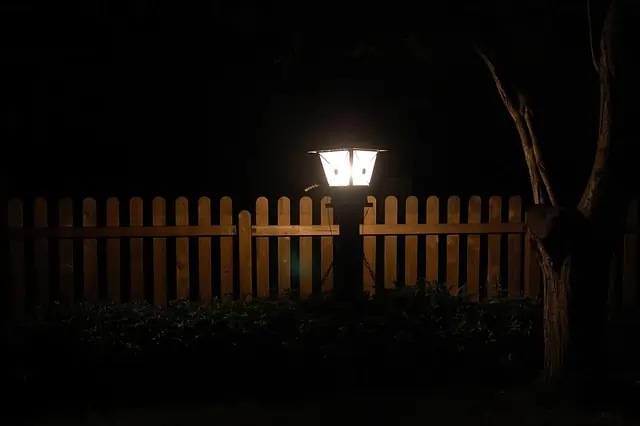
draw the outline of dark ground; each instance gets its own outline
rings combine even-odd
[[[222,402],[213,402],[198,398],[202,389],[195,388],[168,389],[162,401],[145,402],[144,398],[115,403],[105,401],[80,405],[72,403],[62,404],[55,410],[21,423],[33,426],[128,425],[145,426],[171,426],[205,424],[225,425],[325,425],[334,422],[344,422],[374,425],[427,423],[433,425],[473,424],[478,425],[640,425],[640,416],[635,408],[640,398],[640,370],[637,363],[637,324],[621,323],[612,328],[612,362],[609,369],[614,384],[612,388],[603,390],[608,399],[585,404],[542,396],[533,385],[504,385],[450,384],[427,391],[413,388],[359,389],[337,392],[329,388],[319,397],[305,397],[304,391],[288,385],[285,373],[281,383],[247,383],[248,388],[263,387],[265,396],[263,400],[239,398]],[[202,388],[221,385],[211,382],[202,384]],[[190,397],[190,402],[181,402]]]
[[[482,425],[632,425],[640,423],[614,407],[605,410],[580,408],[571,402],[548,401],[542,400],[529,390],[521,388],[511,389],[497,389],[472,386],[454,386],[429,393],[417,393],[392,389],[382,392],[353,392],[334,395],[328,390],[325,398],[309,399],[295,398],[296,389],[287,389],[286,384],[272,384],[265,388],[265,393],[273,394],[270,401],[242,401],[219,404],[202,402],[143,405],[131,400],[129,406],[116,408],[104,406],[87,407],[72,413],[60,413],[29,422],[28,425],[41,426],[112,425],[161,426],[211,424],[222,425],[322,425],[339,422],[376,425],[428,423],[434,425],[472,424]]]
[[[192,385],[183,387],[169,386],[161,399],[151,400],[143,395],[124,398],[113,395],[114,402],[105,401],[86,403],[67,399],[56,408],[34,415],[38,404],[35,400],[14,404],[5,398],[11,413],[2,424],[23,424],[32,426],[129,425],[171,426],[204,424],[229,425],[324,425],[334,422],[345,422],[374,425],[429,423],[435,425],[473,424],[480,425],[640,425],[640,416],[636,407],[640,401],[640,368],[637,361],[640,329],[635,321],[616,321],[610,329],[610,358],[609,375],[613,380],[611,387],[603,390],[604,398],[596,398],[588,404],[541,396],[533,385],[521,384],[501,385],[493,384],[481,385],[461,382],[459,378],[446,385],[427,390],[421,386],[374,389],[353,388],[349,391],[337,391],[328,386],[326,390],[314,389],[312,396],[305,390],[288,383],[287,373],[283,372],[281,381],[246,381],[247,394],[263,393],[264,398],[244,398],[240,395],[244,386],[234,386],[237,398],[216,402],[201,396],[207,389],[227,387],[223,384],[203,379],[199,386]],[[64,383],[60,383],[61,394],[56,397],[64,400]],[[128,395],[136,395],[135,390],[129,389]],[[175,373],[180,374],[180,367],[176,364]],[[20,418],[16,422],[9,418]]]

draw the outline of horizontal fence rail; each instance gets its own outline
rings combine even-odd
[[[161,306],[173,299],[192,299],[208,303],[214,296],[243,295],[269,296],[284,291],[297,291],[304,297],[316,291],[333,289],[333,238],[340,236],[340,226],[334,222],[329,196],[315,201],[305,196],[292,206],[290,198],[280,197],[272,209],[265,197],[257,199],[254,212],[244,211],[234,214],[230,197],[222,197],[216,206],[206,197],[191,201],[183,197],[171,202],[159,197],[144,201],[138,197],[128,200],[87,198],[78,203],[66,198],[53,202],[44,199],[8,201],[8,212],[12,303],[17,312],[30,305],[83,300],[92,301],[106,299],[114,301],[146,300]],[[412,284],[420,280],[444,282],[453,291],[465,291],[474,297],[490,297],[500,292],[513,296],[525,295],[535,297],[540,294],[541,276],[534,249],[524,223],[524,212],[520,197],[482,199],[472,196],[463,203],[459,197],[453,196],[443,201],[434,196],[423,200],[409,196],[401,206],[397,197],[389,196],[380,203],[373,197],[368,197],[371,207],[364,207],[360,233],[363,239],[363,278],[366,291],[374,291],[377,286],[392,287],[398,283]],[[634,200],[630,206],[625,236],[613,261],[610,298],[613,305],[638,306],[638,201]]]
[[[231,236],[236,235],[236,227],[232,225],[224,226],[220,225],[202,226],[194,226],[138,227],[73,228],[64,228],[52,229],[48,228],[32,229],[23,229],[9,231],[12,237],[17,236],[24,238],[70,239],[114,238],[176,237],[199,237],[222,236]]]
[[[501,223],[499,224],[440,224],[436,225],[418,224],[400,224],[388,225],[382,224],[360,225],[360,235],[433,235],[460,234],[522,234],[527,231],[523,223]],[[340,236],[340,225],[329,225],[267,225],[265,226],[252,226],[252,235],[265,237],[304,236]]]

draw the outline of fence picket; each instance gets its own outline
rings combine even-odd
[[[333,288],[333,272],[332,268],[333,258],[333,239],[332,235],[327,237],[321,237],[321,269],[322,275],[325,279],[323,283],[322,291],[331,291]],[[333,213],[333,209],[327,207],[327,204],[331,204],[331,198],[326,196],[321,199],[321,208],[320,212],[321,220],[321,225],[334,225]]]
[[[130,241],[130,300],[135,301],[141,301],[145,299],[144,290],[144,267],[143,238],[132,238]],[[135,197],[130,200],[130,227],[139,227],[143,226],[143,201],[140,197]]]
[[[223,296],[231,295],[234,293],[233,258],[233,237],[224,236],[220,238],[220,249],[221,265],[220,269],[221,277],[221,292]],[[232,201],[230,197],[222,197],[220,200],[220,225],[226,225],[231,226],[233,222],[233,212]]]
[[[34,256],[36,287],[35,285],[37,303],[42,306],[47,305],[49,301],[50,291],[49,272],[49,252],[48,247],[49,241],[43,238],[39,238],[34,240]],[[43,198],[36,198],[34,205],[34,228],[48,228],[47,207],[47,201]]]
[[[516,297],[520,296],[522,292],[521,287],[521,278],[522,268],[521,264],[522,242],[522,236],[519,234],[509,234],[507,238],[508,260],[508,278],[507,280],[509,297]],[[520,197],[515,196],[509,198],[509,215],[508,220],[512,223],[522,223],[522,202]]]
[[[480,258],[481,242],[480,235],[475,234],[467,236],[467,292],[473,300],[478,300],[480,293]],[[468,223],[478,224],[481,223],[481,211],[482,205],[481,198],[477,196],[473,196],[469,199],[468,212]]]
[[[199,299],[201,303],[208,304],[211,302],[213,296],[212,291],[212,254],[211,237],[198,237],[198,271]],[[203,226],[211,226],[211,200],[206,197],[201,197],[198,201],[198,225]]]
[[[288,291],[291,287],[291,267],[290,262],[291,256],[290,241],[290,237],[286,236],[278,237],[278,292]],[[291,213],[290,210],[290,199],[286,197],[279,197],[277,208],[278,214],[278,225],[289,225]]]
[[[59,257],[60,289],[60,298],[63,303],[73,303],[75,299],[75,285],[74,250],[73,240],[69,239],[60,239],[58,243],[59,247]],[[73,227],[73,204],[71,198],[64,198],[59,201],[58,227],[63,228],[69,228]]]
[[[312,237],[301,237],[299,245],[299,260],[300,292],[301,296],[306,297],[312,293],[312,281],[313,277],[312,270]],[[312,215],[313,211],[311,198],[307,197],[303,197],[300,201],[299,221],[300,225],[312,225],[313,221]]]
[[[153,302],[155,306],[166,306],[167,302],[167,245],[166,238],[153,238],[153,257],[154,261],[153,276],[154,287],[153,294]],[[166,226],[166,219],[167,215],[165,198],[159,197],[155,197],[152,203],[152,219],[154,227],[162,227]]]
[[[84,293],[83,291],[84,300],[91,301],[98,301],[98,258],[97,249],[98,243],[96,238],[83,239],[83,275]],[[83,200],[83,227],[90,228],[95,228],[97,225],[97,211],[96,200],[92,198],[87,198]]]
[[[118,303],[121,301],[121,279],[120,275],[121,271],[120,246],[120,239],[116,238],[109,238],[106,242],[107,254],[106,252],[107,275],[107,296],[109,300]],[[108,198],[106,205],[107,210],[106,219],[106,226],[116,228],[120,226],[120,215],[119,211],[120,207],[120,203],[118,199],[114,198]]]
[[[252,275],[252,239],[251,216],[248,211],[243,211],[239,213],[238,226],[239,261],[240,267],[239,273],[240,287],[240,293],[241,297],[253,294]]]
[[[439,280],[439,235],[428,235],[426,238],[426,278],[428,282],[433,283]],[[439,214],[439,199],[435,196],[428,197],[426,206],[427,212],[426,221],[428,225],[437,225],[440,223]]]
[[[376,251],[376,236],[363,236],[363,249],[365,261],[369,264],[363,264],[363,287],[365,292],[371,292],[375,291]],[[367,201],[373,206],[364,208],[363,217],[363,223],[366,225],[375,225],[377,220],[376,218],[377,206],[376,199],[372,196],[368,196]]]
[[[500,266],[501,235],[497,234],[492,234],[488,236],[488,250],[487,289],[487,296],[490,297],[496,296],[501,287]],[[501,198],[498,196],[492,196],[489,200],[489,223],[496,224],[501,222]]]
[[[405,238],[405,285],[415,285],[418,280],[418,239],[417,235],[407,235]],[[418,225],[418,200],[416,196],[407,197],[406,204],[405,223]]]
[[[260,297],[266,297],[270,294],[269,271],[269,241],[268,237],[256,237],[256,268],[257,290],[257,295]],[[260,197],[256,202],[256,217],[255,221],[257,226],[265,226],[269,223],[268,200],[264,197]]]
[[[397,279],[397,255],[397,236],[384,236],[384,284],[385,288],[392,288],[396,285]],[[394,225],[398,223],[398,202],[396,196],[387,196],[384,203],[385,211],[385,225]]]
[[[189,299],[190,293],[190,273],[189,250],[189,239],[185,237],[176,238],[176,283],[177,299],[182,300]],[[176,226],[189,226],[188,201],[185,197],[180,197],[175,202],[175,220]]]
[[[460,289],[459,274],[460,252],[460,235],[448,235],[446,240],[447,246],[446,263],[447,267],[446,276],[446,283],[453,293],[457,293]],[[456,196],[452,196],[448,198],[447,209],[447,224],[460,224],[460,199]]]

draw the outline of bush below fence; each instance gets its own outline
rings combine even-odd
[[[177,302],[164,309],[156,309],[145,303],[57,306],[36,312],[14,328],[8,352],[14,369],[13,378],[26,394],[55,399],[64,388],[64,398],[92,397],[97,398],[197,397],[214,394],[219,397],[263,397],[273,394],[272,388],[285,388],[274,397],[330,393],[337,388],[354,385],[380,386],[412,384],[423,388],[443,380],[494,380],[539,370],[541,357],[540,308],[534,301],[527,299],[509,300],[498,297],[475,303],[464,295],[452,295],[436,286],[398,289],[346,308],[327,295],[298,302],[284,296],[277,300],[245,300],[223,304],[218,301],[207,307],[187,302]]]

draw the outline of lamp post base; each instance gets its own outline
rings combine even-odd
[[[334,208],[334,220],[340,227],[340,235],[335,239],[334,262],[334,297],[343,300],[356,300],[363,293],[363,249],[362,238],[360,234],[360,225],[363,219],[364,208],[373,205],[366,202],[365,192],[359,188],[349,187],[332,193],[332,203],[326,207]]]

